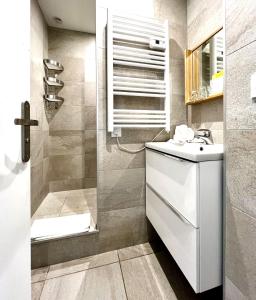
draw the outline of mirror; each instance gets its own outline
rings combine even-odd
[[[185,56],[186,80],[186,103],[189,104],[196,103],[204,101],[222,97],[223,93],[224,65],[224,42],[223,29],[222,29],[216,33],[194,50],[186,50]]]

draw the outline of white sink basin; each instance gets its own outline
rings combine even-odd
[[[169,142],[149,142],[151,143],[146,143],[146,147],[152,149],[168,154],[178,157],[197,162],[203,161],[207,161],[222,160],[223,158],[223,144],[206,145],[202,144],[194,143],[186,143],[183,145],[179,145],[173,144]]]

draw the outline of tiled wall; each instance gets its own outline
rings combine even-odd
[[[226,0],[226,11],[225,15],[226,29],[226,69],[225,114],[226,122],[225,127],[226,159],[226,227],[225,272],[225,299],[231,300],[250,299],[255,299],[256,291],[256,190],[255,186],[256,178],[256,103],[250,98],[250,77],[256,70],[256,5],[255,1],[244,1]]]
[[[43,66],[43,58],[48,56],[48,46],[47,27],[40,9],[36,0],[31,0],[31,90],[30,92],[31,96],[30,100],[31,106],[31,118],[39,121],[39,127],[31,127],[31,210],[32,216],[48,192],[48,177],[47,177],[49,162],[47,146],[48,142],[49,126],[45,114],[43,98],[44,91],[43,86],[44,69]]]
[[[64,103],[56,113],[49,118],[49,186],[50,192],[85,188],[96,187],[96,73],[95,50],[95,35],[81,32],[52,28],[48,28],[49,44],[49,58],[56,60],[63,64],[64,68],[64,72],[59,75],[59,78],[64,81],[65,86],[59,95],[64,97]]]
[[[200,44],[219,28],[223,25],[223,19],[224,9],[223,0],[217,0],[213,1],[209,0],[204,1],[192,0],[187,0],[187,43],[188,49],[192,49]],[[194,129],[203,128],[211,129],[215,143],[223,143],[223,99],[218,99],[211,102],[195,105],[188,106],[188,125]]]
[[[99,129],[98,135],[98,223],[100,231],[99,234],[99,252],[115,248],[127,246],[147,240],[147,227],[145,213],[145,153],[141,152],[137,154],[129,154],[125,152],[121,152],[117,147],[115,139],[110,136],[106,129],[106,42],[105,30],[107,19],[107,7],[111,8],[118,9],[124,12],[130,12],[146,16],[169,20],[170,38],[170,80],[172,99],[171,122],[171,132],[173,132],[174,125],[186,122],[186,112],[184,102],[184,69],[183,52],[186,47],[186,1],[181,0],[127,1],[123,0],[121,1],[98,1],[97,12],[97,35],[98,75],[98,91],[99,95],[98,112]],[[160,130],[144,130],[132,129],[130,130],[122,130],[121,143],[127,147],[133,149],[140,148],[146,141],[150,141]],[[168,135],[163,135],[160,139],[164,140],[168,138]]]

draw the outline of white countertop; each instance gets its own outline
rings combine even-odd
[[[223,159],[223,144],[208,145],[196,143],[186,143],[183,145],[177,145],[170,142],[151,142],[146,144],[146,148],[152,149],[168,154],[178,157],[197,162],[206,161],[214,161]]]

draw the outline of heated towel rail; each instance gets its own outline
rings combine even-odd
[[[107,38],[107,59],[108,103],[108,131],[112,132],[117,128],[165,128],[168,132],[170,129],[170,106],[169,75],[169,50],[168,21],[161,22],[155,19],[117,14],[109,10],[108,13]],[[124,98],[130,100],[132,96],[136,101],[136,105],[131,106],[134,108],[125,109],[120,108],[119,101]],[[161,104],[158,109],[145,109],[144,103],[148,98],[153,98]]]

